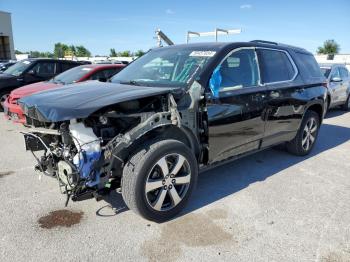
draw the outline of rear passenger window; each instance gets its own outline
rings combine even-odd
[[[263,49],[258,49],[259,57],[261,64],[261,71],[262,79],[263,83],[270,83],[284,81],[292,80],[296,72],[291,62],[286,53],[282,51]]]
[[[62,63],[61,66],[61,71],[63,72],[74,67],[78,66],[78,64],[72,63]]]
[[[305,69],[311,77],[323,77],[323,75],[320,68],[313,55],[297,52],[297,53],[301,60],[304,64]]]

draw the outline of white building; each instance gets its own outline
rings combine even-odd
[[[320,55],[316,54],[315,57],[317,62],[321,64],[344,64],[350,71],[350,54],[340,54],[334,55],[334,58],[332,59],[327,59],[329,58],[328,55]]]
[[[0,12],[0,60],[6,60],[15,59],[14,43],[13,38],[12,27],[11,18],[11,14],[7,12],[1,11]]]

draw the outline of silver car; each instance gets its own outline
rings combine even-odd
[[[350,91],[350,74],[345,65],[339,64],[320,64],[321,69],[327,79],[328,94],[327,99],[327,108],[325,109],[325,113],[330,108],[338,106],[341,106],[343,110],[349,111],[350,107],[350,101],[349,97]]]

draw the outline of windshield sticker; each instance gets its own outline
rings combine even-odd
[[[211,57],[215,55],[217,53],[214,51],[192,51],[189,56],[204,57]]]
[[[89,68],[82,68],[83,71],[91,71],[93,69]]]
[[[28,65],[29,64],[32,62],[28,61],[23,61],[23,63]]]

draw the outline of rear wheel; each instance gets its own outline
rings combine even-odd
[[[159,222],[165,221],[171,219],[182,210],[189,198],[196,184],[198,173],[198,167],[195,157],[189,148],[184,144],[175,140],[163,140],[144,146],[130,158],[123,170],[122,185],[122,195],[128,207],[145,218],[151,220]]]
[[[287,150],[295,155],[304,156],[310,153],[316,141],[318,134],[320,123],[319,115],[315,112],[310,110],[305,113],[302,123],[295,138],[291,141],[287,143]]]
[[[347,111],[349,111],[350,109],[350,95],[349,95],[345,103],[345,104],[342,105],[342,110]]]

